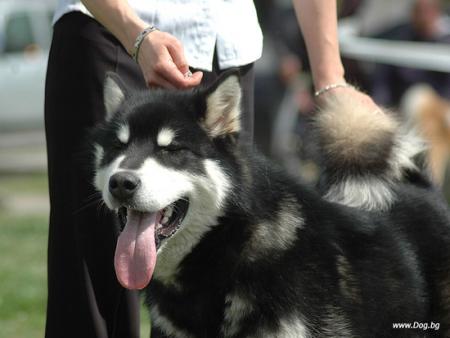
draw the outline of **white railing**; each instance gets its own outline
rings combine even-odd
[[[415,68],[446,72],[450,72],[450,45],[435,43],[396,41],[363,37],[358,36],[357,31],[358,23],[357,19],[351,18],[349,19],[344,19],[339,22],[339,37],[341,54],[346,57],[357,60],[380,63]]]

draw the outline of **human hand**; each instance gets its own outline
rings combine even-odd
[[[146,36],[141,44],[138,57],[138,62],[148,86],[151,87],[161,87],[169,89],[185,89],[194,87],[200,84],[203,75],[202,71],[191,74],[185,57],[183,47],[179,40],[170,34],[156,30]]]
[[[291,84],[294,80],[298,78],[299,73],[301,72],[303,67],[302,63],[300,59],[297,55],[291,54],[283,55],[280,60],[279,69],[279,76],[283,84],[287,85]]]
[[[339,87],[331,89],[323,93],[316,98],[316,103],[320,106],[324,105],[328,99],[334,96],[344,96],[348,97],[357,105],[361,105],[367,107],[368,110],[373,110],[374,113],[382,111],[382,109],[373,101],[371,97],[352,86],[347,86],[345,87]]]

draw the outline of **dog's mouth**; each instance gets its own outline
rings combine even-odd
[[[115,268],[117,277],[120,283],[125,287],[129,289],[141,289],[148,285],[152,276],[154,268],[156,264],[156,254],[158,249],[163,242],[173,236],[180,228],[189,208],[189,200],[186,198],[182,198],[160,210],[156,212],[144,212],[129,208],[123,207],[119,208],[119,217],[122,227],[122,231],[118,239],[115,255]]]
[[[155,242],[157,250],[163,241],[173,236],[177,232],[180,227],[183,220],[187,213],[189,206],[189,200],[186,198],[182,198],[171,204],[166,207],[158,212],[156,225]],[[128,208],[124,207],[120,207],[118,212],[121,226],[121,231],[123,231],[126,225],[127,221]]]

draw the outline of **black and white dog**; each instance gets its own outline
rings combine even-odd
[[[117,211],[125,224],[117,243],[115,266],[117,278],[124,287],[131,289],[145,289],[153,325],[170,337],[303,337],[450,337],[450,215],[446,204],[416,167],[413,160],[422,149],[422,145],[401,129],[395,119],[387,113],[368,111],[354,103],[335,96],[317,115],[316,127],[324,159],[327,192],[322,196],[299,183],[240,142],[240,103],[241,91],[238,75],[229,72],[210,87],[185,91],[154,90],[137,92],[128,90],[117,75],[110,73],[105,82],[105,103],[108,115],[106,121],[92,132],[95,157],[95,185],[109,209]]]

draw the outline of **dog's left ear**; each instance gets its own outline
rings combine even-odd
[[[241,123],[240,119],[241,111],[241,89],[239,76],[237,71],[231,71],[224,74],[210,87],[206,91],[206,108],[201,120],[201,124],[212,138],[240,132],[241,128]]]
[[[114,114],[118,109],[126,98],[127,92],[126,87],[119,75],[113,72],[107,72],[106,77],[104,82],[103,93],[104,103],[106,111],[106,121],[110,120]]]

